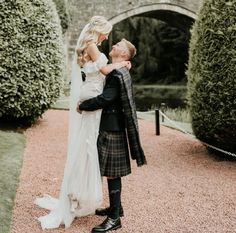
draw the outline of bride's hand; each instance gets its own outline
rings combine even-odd
[[[82,110],[80,110],[80,102],[77,103],[77,109],[76,107],[77,112],[81,114],[82,112]]]
[[[129,61],[123,61],[119,63],[120,67],[121,69],[121,67],[125,67],[129,69],[131,69],[131,62]]]
[[[126,67],[130,70],[132,66],[131,62],[129,61],[127,61]]]

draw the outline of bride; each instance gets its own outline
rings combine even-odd
[[[63,179],[60,190],[59,199],[54,198],[48,195],[36,199],[34,203],[43,208],[50,210],[49,214],[38,218],[41,224],[42,229],[58,228],[63,223],[67,229],[70,226],[75,217],[86,216],[84,215],[94,214],[96,209],[102,204],[102,182],[100,174],[97,147],[97,140],[101,114],[101,110],[90,112],[83,111],[81,115],[76,111],[77,103],[96,96],[102,93],[106,74],[110,72],[114,69],[118,69],[125,66],[130,68],[129,62],[124,62],[107,65],[108,60],[104,54],[99,51],[97,46],[107,38],[112,29],[112,25],[102,16],[94,16],[85,26],[80,35],[77,43],[76,50],[72,66],[72,75],[70,97],[69,127],[68,146],[67,157],[65,166]],[[86,75],[85,82],[82,81],[81,72]]]

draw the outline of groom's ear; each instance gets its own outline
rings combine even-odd
[[[121,53],[122,57],[123,57],[127,60],[129,60],[129,56],[130,57],[128,53],[126,51],[122,51],[122,55]]]

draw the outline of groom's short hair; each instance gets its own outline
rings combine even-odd
[[[136,49],[134,45],[129,41],[123,38],[121,41],[125,43],[127,49],[129,54],[129,59],[132,59],[136,54]]]

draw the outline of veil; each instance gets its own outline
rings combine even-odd
[[[79,65],[78,63],[77,65],[77,56],[76,51],[73,58],[72,66],[71,79],[70,95],[69,114],[69,123],[68,144],[68,157],[71,153],[71,149],[74,144],[74,142],[78,139],[78,135],[81,119],[80,121],[81,115],[76,110],[77,104],[79,100],[81,91],[82,81],[81,69]],[[82,41],[85,35],[85,34],[89,27],[89,24],[86,24],[81,33],[78,39],[77,43],[76,48],[80,47]]]
[[[82,115],[80,114],[76,111],[77,105],[80,99],[81,90],[82,84],[82,79],[81,68],[79,64],[77,64],[77,58],[76,49],[80,46],[83,39],[89,27],[89,23],[88,25],[87,23],[80,34],[79,38],[78,38],[72,63],[71,80],[70,92],[69,113],[69,117],[68,138],[68,142],[67,157],[65,167],[63,180],[61,190],[61,192],[68,190],[68,182],[70,174],[71,169],[73,166],[73,157],[76,151],[79,151],[79,147],[78,140],[80,132],[81,126],[81,121]],[[62,192],[61,195],[63,195]]]

